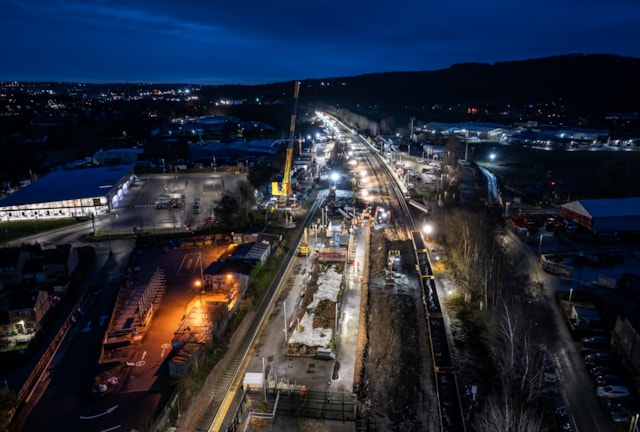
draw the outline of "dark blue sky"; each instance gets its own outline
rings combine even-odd
[[[412,0],[384,1],[224,0],[0,0],[0,80],[47,81],[193,83],[216,84],[248,84],[312,78],[327,78],[377,72],[431,70],[442,69],[456,63],[509,61],[574,53],[601,53],[640,57],[640,0]]]

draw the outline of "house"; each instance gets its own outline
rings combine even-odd
[[[42,257],[34,257],[28,259],[25,263],[22,270],[22,283],[31,286],[38,284],[42,284],[46,281],[43,266],[43,261]]]
[[[248,261],[243,259],[232,259],[211,263],[203,272],[203,276],[206,289],[218,294],[223,294],[230,313],[234,311],[247,289],[250,273],[257,260]]]
[[[79,261],[78,253],[76,249],[71,247],[71,245],[58,245],[54,248],[44,249],[42,252],[42,266],[46,282],[59,282],[64,281],[73,273],[77,270]]]
[[[41,289],[33,292],[21,291],[7,292],[4,297],[3,318],[0,322],[0,337],[5,337],[22,334],[27,335],[31,335],[41,328],[48,313],[52,305],[49,294]]]
[[[21,284],[22,280],[22,271],[26,262],[31,256],[27,250],[19,247],[1,248],[0,251],[0,289],[5,289],[9,286],[16,286]]]
[[[68,245],[59,245],[54,248],[44,249],[37,251],[33,251],[24,255],[20,279],[22,284],[27,284],[31,286],[35,284],[45,284],[47,285],[65,283],[71,274],[77,269],[78,263],[78,255],[77,250]]]

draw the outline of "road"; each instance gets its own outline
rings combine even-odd
[[[111,315],[114,302],[135,245],[134,239],[89,243],[96,248],[97,256],[94,267],[85,278],[82,287],[94,282],[98,284],[100,296],[90,296],[82,308],[84,313],[77,326],[71,327],[50,366],[16,419],[22,430],[47,430],[52,418],[61,419],[69,430],[98,431],[116,427],[131,428],[143,426],[151,421],[163,393],[156,391],[164,386],[157,373],[160,367],[166,367],[166,359],[171,350],[170,340],[187,306],[196,294],[190,291],[194,276],[178,272],[175,268],[182,260],[182,251],[165,252],[156,249],[157,257],[145,256],[148,272],[159,266],[170,269],[168,278],[174,286],[188,287],[177,298],[169,299],[156,318],[154,328],[163,327],[160,323],[167,324],[158,332],[152,332],[145,338],[133,360],[137,367],[121,385],[125,390],[107,397],[90,397],[95,386],[93,380],[99,372],[96,365],[104,331]],[[139,226],[141,230],[145,229],[143,221],[150,221],[147,227],[164,232],[183,231],[183,223],[196,216],[190,208],[157,210],[153,204],[157,196],[163,193],[168,178],[149,176],[140,181],[132,188],[114,213],[60,230],[44,233],[20,242],[39,242],[46,245],[68,243],[76,246],[88,244],[85,237],[93,232],[131,232],[131,226]],[[211,206],[240,181],[246,179],[245,174],[219,173],[189,175],[172,179],[190,184],[185,191],[186,200],[201,197],[206,206]],[[210,247],[201,254],[209,262],[215,261]],[[20,378],[17,373],[6,381],[17,380],[13,388],[19,387]],[[137,277],[148,277],[143,270]]]
[[[100,287],[102,294],[90,297],[83,309],[84,317],[69,332],[43,379],[21,415],[28,414],[22,429],[26,432],[31,431],[49,430],[53,417],[70,430],[102,430],[105,424],[117,425],[127,409],[124,403],[118,412],[111,411],[111,415],[105,415],[90,420],[102,424],[94,429],[95,425],[80,419],[81,415],[91,416],[107,410],[113,406],[100,400],[92,401],[88,396],[93,385],[92,378],[95,374],[95,366],[102,339],[101,329],[105,328],[120,285],[120,280],[132,246],[130,241],[112,241],[112,254],[106,249],[99,250],[95,267],[101,270],[96,280],[102,281]]]
[[[538,322],[534,323],[540,331],[547,332],[546,339],[550,340],[547,350],[551,357],[558,372],[559,380],[556,384],[556,388],[563,397],[566,409],[576,432],[605,432],[611,430],[611,424],[601,407],[597,398],[593,381],[586,368],[578,347],[568,329],[556,300],[556,291],[568,289],[561,282],[559,277],[545,272],[540,266],[536,247],[529,246],[522,242],[514,232],[506,229],[502,238],[502,244],[514,253],[523,255],[528,265],[530,278],[540,286],[542,299],[549,307],[554,322]]]

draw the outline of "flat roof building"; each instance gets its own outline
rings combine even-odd
[[[71,217],[84,218],[107,213],[112,209],[116,208],[136,176],[132,165],[125,166],[110,166],[72,170],[58,170],[44,176],[27,186],[0,200],[0,220],[5,221]]]

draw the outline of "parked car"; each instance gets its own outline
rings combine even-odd
[[[615,410],[610,413],[611,418],[614,423],[626,423],[631,421],[634,416],[638,415],[638,413],[634,411],[628,410]]]
[[[609,343],[609,339],[607,336],[601,335],[597,335],[593,336],[589,336],[583,337],[581,341],[584,345],[596,344],[603,344],[608,345]]]
[[[549,359],[545,359],[544,362],[544,374],[545,382],[547,382],[551,383],[556,382],[557,378],[557,374],[555,368],[553,364]]]
[[[212,217],[207,217],[203,219],[202,218],[201,224],[204,225],[211,225],[215,223],[215,219]]]
[[[628,407],[628,397],[624,398],[605,399],[607,398],[598,398],[601,406],[605,408],[605,409],[609,411],[616,410],[626,410]]]
[[[554,413],[557,415],[565,412],[564,400],[563,399],[560,393],[556,391],[555,390],[551,397],[551,405]]]
[[[616,359],[613,353],[607,351],[598,352],[585,355],[585,361],[586,365],[591,366],[610,364],[614,363]]]
[[[605,398],[614,398],[627,397],[630,393],[628,388],[624,386],[614,385],[605,386],[597,387],[596,392],[598,397]]]
[[[607,374],[605,375],[600,375],[595,377],[596,384],[600,386],[613,385],[622,385],[626,382],[622,376],[613,374]]]
[[[609,348],[609,345],[605,343],[603,344],[599,344],[593,343],[591,344],[583,344],[580,351],[583,356],[589,354],[605,351]]]
[[[569,417],[567,413],[563,411],[564,412],[556,413],[556,419],[559,430],[569,432],[573,431],[573,428]]]
[[[592,376],[594,377],[602,375],[613,374],[620,374],[620,370],[616,367],[612,366],[601,365],[603,366],[595,366],[593,367],[589,370]]]

